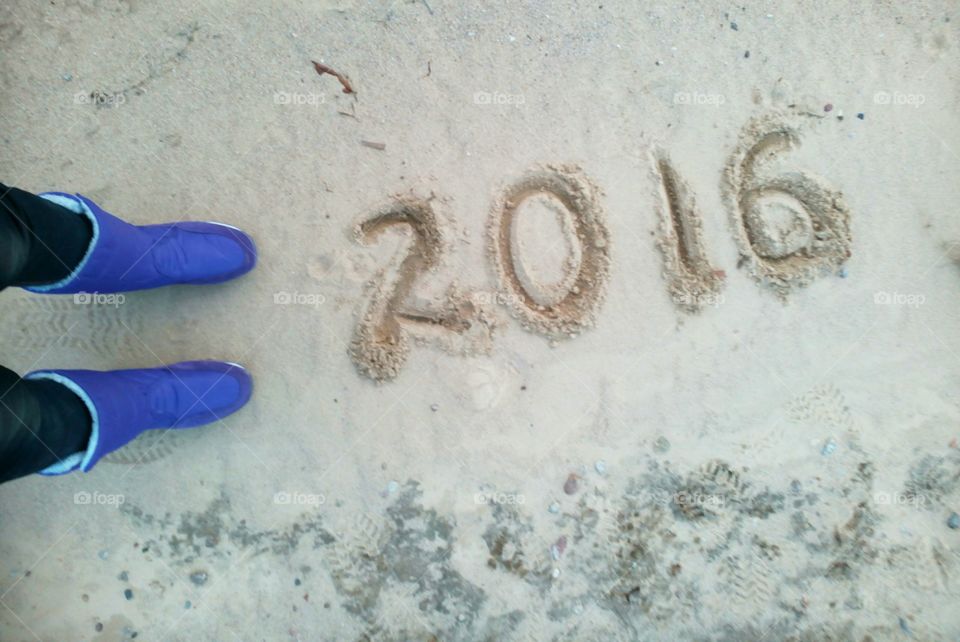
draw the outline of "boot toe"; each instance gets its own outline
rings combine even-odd
[[[192,427],[221,420],[244,406],[251,397],[253,384],[251,375],[240,365],[226,362],[210,361],[191,361],[171,365],[167,368],[175,375],[180,386],[185,387],[185,394],[179,395],[181,408],[180,415],[176,422],[176,427],[182,428]]]
[[[161,239],[153,250],[153,260],[157,271],[178,282],[196,284],[207,284],[223,282],[240,276],[250,271],[256,265],[257,253],[255,244],[250,236],[240,230],[223,224],[190,222],[174,224],[170,230],[164,231]]]

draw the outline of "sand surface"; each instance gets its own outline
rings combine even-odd
[[[21,372],[44,367],[122,368],[207,357],[243,362],[256,377],[255,397],[242,412],[204,430],[146,435],[87,474],[19,480],[0,487],[0,640],[400,640],[956,640],[960,631],[960,533],[946,524],[960,505],[960,235],[959,7],[953,2],[457,3],[444,0],[297,2],[94,0],[12,1],[0,7],[0,177],[22,189],[80,191],[133,223],[221,219],[252,233],[262,261],[250,276],[222,286],[130,293],[119,306],[7,291],[0,296],[0,362]],[[354,93],[314,69],[313,60],[344,74]]]

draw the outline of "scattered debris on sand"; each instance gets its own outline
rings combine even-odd
[[[319,76],[326,74],[336,77],[342,86],[342,92],[346,94],[356,94],[348,77],[341,73],[336,71],[330,67],[321,63],[315,61],[311,61]]]

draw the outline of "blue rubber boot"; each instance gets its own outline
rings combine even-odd
[[[207,222],[183,222],[142,226],[132,225],[112,215],[84,196],[55,192],[48,192],[39,195],[89,219],[93,232],[89,248],[77,267],[64,279],[56,283],[25,287],[28,291],[51,294],[86,293],[112,293],[155,288],[175,284],[212,284],[235,278],[251,270],[256,262],[257,254],[253,240],[242,231],[224,224]]]
[[[190,428],[218,421],[239,409],[248,401],[252,393],[252,379],[243,367],[232,363],[213,361],[190,361],[156,368],[108,371],[72,370],[43,370],[30,373],[24,379],[46,379],[55,381],[67,387],[85,403],[92,419],[91,434],[87,448],[39,472],[46,475],[64,474],[77,469],[87,472],[105,455],[124,446],[145,430]]]

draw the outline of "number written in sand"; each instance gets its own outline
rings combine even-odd
[[[799,128],[778,114],[758,118],[748,124],[725,170],[723,192],[741,257],[741,264],[745,264],[758,282],[771,286],[782,298],[792,289],[806,285],[819,276],[837,271],[851,254],[851,239],[848,210],[840,193],[829,188],[821,180],[803,172],[790,172],[775,176],[762,175],[761,171],[776,155],[799,143]]]
[[[489,220],[488,251],[498,280],[496,302],[507,305],[526,328],[554,340],[573,337],[593,325],[604,298],[610,271],[609,234],[598,188],[574,166],[546,166],[533,169],[508,186],[494,204]],[[840,193],[802,171],[775,175],[762,171],[778,155],[799,142],[799,129],[783,114],[773,114],[749,122],[724,171],[722,189],[741,259],[758,282],[771,286],[781,297],[823,274],[837,271],[850,255],[851,239],[848,211]],[[360,370],[378,381],[396,377],[408,357],[411,336],[446,346],[458,342],[462,353],[477,353],[489,348],[493,321],[477,297],[464,297],[452,285],[438,309],[417,310],[407,304],[417,279],[438,267],[444,254],[442,230],[429,200],[400,197],[356,228],[360,242],[370,243],[388,228],[401,228],[413,234],[407,253],[395,269],[382,271],[371,287],[373,291],[351,344],[351,353]],[[666,280],[674,303],[685,311],[696,312],[706,304],[719,305],[726,273],[713,267],[705,249],[701,216],[691,191],[662,149],[651,149],[651,168],[658,195],[657,244],[663,256]],[[561,234],[551,241],[543,229],[531,234],[531,222],[554,218]],[[536,263],[565,245],[565,255],[552,275]]]
[[[574,167],[558,166],[530,171],[508,187],[493,208],[489,230],[489,250],[498,278],[502,301],[507,302],[513,313],[526,327],[552,339],[575,337],[584,329],[593,325],[596,314],[601,305],[609,274],[609,236],[596,187]],[[525,260],[524,244],[518,231],[523,216],[533,217],[532,207],[556,218],[560,226],[562,239],[541,241],[543,254],[558,245],[567,244],[567,256],[563,263],[558,281],[549,285],[544,284]]]
[[[657,243],[663,257],[665,276],[672,300],[680,308],[689,312],[697,312],[705,305],[718,305],[722,299],[720,293],[724,287],[725,271],[713,268],[708,259],[703,240],[702,219],[691,190],[676,171],[666,153],[657,147],[651,153],[653,175],[659,192]]]
[[[468,352],[470,343],[488,337],[490,328],[468,297],[463,296],[452,285],[448,291],[443,305],[437,309],[417,309],[407,303],[417,281],[440,264],[445,244],[437,217],[429,201],[415,198],[399,198],[357,226],[355,230],[358,241],[365,244],[374,243],[387,229],[398,228],[408,231],[411,237],[406,253],[399,263],[381,271],[370,287],[372,292],[365,310],[356,328],[350,348],[351,356],[361,372],[378,381],[395,378],[409,356],[411,336],[422,341],[459,342],[461,351]]]

